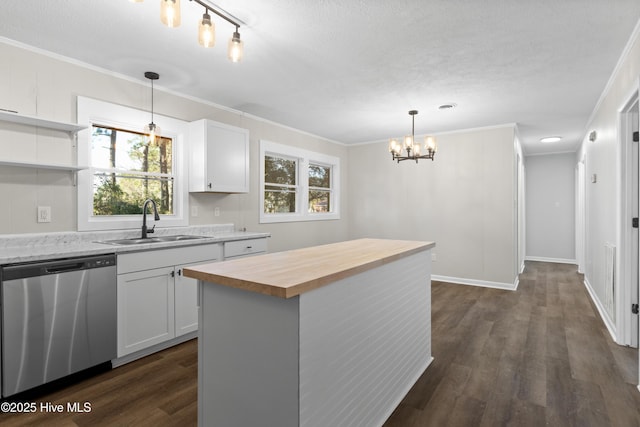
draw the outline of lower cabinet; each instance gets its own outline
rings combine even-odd
[[[183,276],[182,271],[185,266],[220,261],[222,253],[221,243],[177,248],[154,250],[118,255],[117,297],[118,301],[118,357],[122,357],[197,330],[197,281]]]

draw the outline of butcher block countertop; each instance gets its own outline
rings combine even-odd
[[[193,266],[184,269],[185,276],[226,286],[283,298],[290,298],[342,279],[419,252],[433,248],[436,244],[431,242],[377,239],[360,239],[342,242],[221,262]]]

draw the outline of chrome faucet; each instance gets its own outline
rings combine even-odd
[[[142,233],[141,238],[146,239],[148,233],[153,233],[155,228],[155,222],[153,226],[149,231],[147,228],[146,222],[147,212],[147,207],[149,203],[152,204],[153,209],[154,213],[154,220],[159,221],[160,219],[155,201],[151,199],[146,199],[143,205],[143,216]]]

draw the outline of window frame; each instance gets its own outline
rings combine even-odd
[[[88,127],[77,133],[78,153],[78,164],[88,168],[77,172],[77,219],[79,231],[119,230],[140,228],[142,224],[142,214],[131,215],[93,216],[93,185],[94,169],[91,165],[91,136],[93,125],[98,125],[139,132],[150,117],[148,112],[132,108],[84,97],[79,96],[77,100],[77,115],[78,123]],[[186,145],[186,137],[188,133],[188,122],[160,115],[154,114],[154,121],[160,124],[163,135],[172,138],[174,162],[174,215],[161,214],[158,228],[188,226],[188,189]]]
[[[260,139],[260,223],[271,223],[305,221],[312,221],[335,220],[340,219],[340,158],[295,147]],[[297,177],[296,186],[297,190],[296,205],[296,211],[288,213],[265,213],[264,208],[266,184],[265,177],[265,159],[266,155],[297,160]],[[309,212],[309,164],[331,167],[330,182],[330,212]]]

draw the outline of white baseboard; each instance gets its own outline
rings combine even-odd
[[[507,283],[486,281],[454,277],[437,275],[431,275],[432,280],[445,282],[466,285],[499,289],[514,291],[517,290],[519,280],[517,277],[513,283]]]
[[[527,261],[550,262],[551,263],[574,264],[578,265],[577,264],[577,260],[573,259],[552,258],[544,257],[526,256],[525,259]]]
[[[603,305],[599,299],[596,295],[591,285],[586,277],[584,279],[584,284],[593,302],[597,309],[599,314],[611,336],[614,342],[616,343],[618,342],[616,328],[612,320],[606,311]]]
[[[112,360],[112,367],[115,368],[152,354],[195,338],[198,336],[198,331],[193,331],[186,334],[147,348]]]

